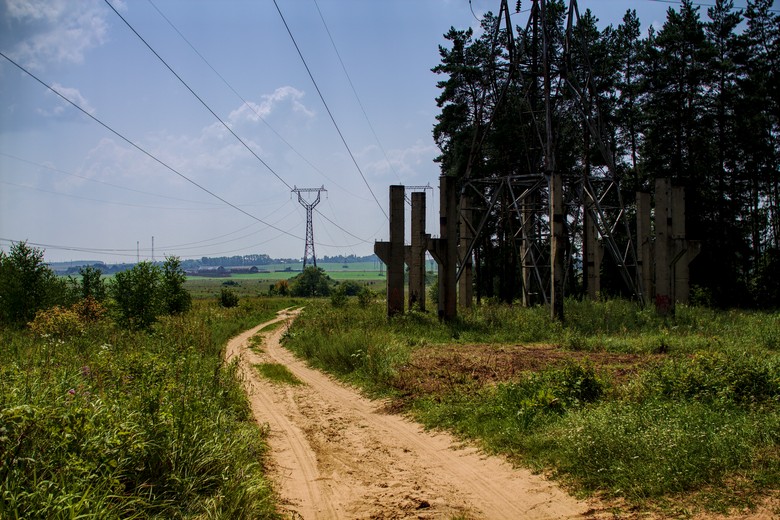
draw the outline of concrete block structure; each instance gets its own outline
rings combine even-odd
[[[389,190],[390,213],[389,228],[389,242],[375,242],[374,252],[387,265],[387,313],[390,317],[404,313],[404,264],[405,250],[404,246],[405,212],[404,200],[405,188],[401,185],[391,185]]]
[[[445,321],[452,321],[457,315],[457,293],[456,289],[457,271],[457,251],[458,239],[456,229],[458,218],[458,210],[456,186],[456,179],[442,174],[440,178],[440,238],[429,239],[428,249],[438,265],[438,273],[439,293],[438,312],[439,318]]]
[[[422,192],[415,192],[411,194],[411,246],[405,246],[405,261],[409,270],[408,309],[415,307],[421,311],[426,311],[425,284],[425,253],[430,235],[426,234],[425,224],[426,210],[426,193]]]

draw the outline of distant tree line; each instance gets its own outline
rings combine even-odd
[[[669,8],[663,27],[644,32],[634,10],[627,11],[621,24],[599,29],[593,12],[585,11],[573,31],[583,45],[574,47],[566,64],[556,60],[563,54],[567,1],[547,0],[545,5],[548,19],[547,28],[515,25],[511,40],[498,17],[488,12],[482,19],[482,33],[452,28],[445,36],[448,45],[440,47],[441,63],[432,70],[441,77],[438,104],[441,110],[432,134],[442,154],[437,159],[444,175],[478,178],[542,171],[543,156],[536,130],[546,124],[539,67],[543,57],[538,38],[540,29],[549,33],[553,83],[563,74],[582,76],[591,70],[590,86],[594,106],[576,107],[567,89],[553,91],[556,167],[566,175],[582,177],[584,170],[604,164],[598,145],[584,127],[580,112],[599,109],[607,146],[616,159],[616,174],[621,180],[625,200],[633,202],[635,190],[651,191],[655,178],[668,178],[686,189],[687,238],[702,241],[702,252],[691,266],[691,282],[710,303],[721,305],[780,305],[780,19],[771,0],[748,0],[746,9],[735,9],[731,0],[716,0],[706,11],[706,19],[692,0],[683,0],[679,8]],[[499,273],[492,277],[476,277],[485,296],[508,284],[496,265],[518,265],[516,254],[505,242],[500,229],[493,229],[477,246],[478,270]],[[507,47],[521,66],[513,70],[509,63]]]
[[[280,258],[273,258],[266,254],[253,254],[249,255],[225,257],[203,257],[199,259],[191,259],[181,260],[181,267],[186,270],[197,269],[201,267],[237,267],[242,266],[247,267],[277,264],[287,264],[302,263],[302,259]],[[106,264],[102,262],[85,263],[81,265],[72,265],[77,262],[68,262],[66,263],[54,263],[50,264],[53,270],[62,274],[68,274],[77,275],[84,266],[88,265],[96,269],[100,269],[103,274],[114,274],[131,269],[135,264],[126,263],[116,264]],[[341,264],[378,261],[377,255],[359,256],[349,255],[323,256],[320,261],[326,263],[343,263]],[[164,262],[158,262],[159,266]]]

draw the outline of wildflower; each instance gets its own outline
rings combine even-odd
[[[74,388],[71,388],[66,392],[70,395],[75,395],[76,392]]]

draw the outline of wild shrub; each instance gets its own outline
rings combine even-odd
[[[163,265],[159,287],[163,313],[171,315],[180,314],[189,310],[192,305],[192,299],[190,294],[184,287],[186,277],[179,258],[174,256],[167,257]]]
[[[80,335],[85,332],[83,320],[76,310],[69,308],[64,308],[59,306],[55,306],[48,309],[38,311],[33,321],[29,323],[29,327],[34,334],[39,337],[49,337],[62,338]]]
[[[79,285],[79,292],[82,299],[92,299],[98,302],[102,302],[107,295],[106,286],[102,278],[102,273],[101,269],[91,266],[83,266],[78,270],[81,277]]]
[[[357,295],[358,303],[361,308],[366,308],[375,298],[375,294],[367,286],[363,286]]]
[[[331,294],[331,306],[338,308],[342,308],[346,306],[348,302],[348,296],[346,291],[343,285],[338,285],[335,290]]]
[[[269,288],[269,296],[280,296],[285,297],[290,295],[290,288],[288,280],[279,280]]]
[[[159,288],[160,268],[149,262],[144,261],[137,264],[132,268],[126,271],[116,273],[109,290],[118,312],[117,318],[119,323],[126,328],[141,329],[149,329],[161,312],[161,301]]]
[[[724,401],[745,404],[762,402],[780,398],[780,367],[776,362],[746,354],[729,354],[722,352],[700,351],[689,357],[669,360],[655,369],[645,373],[639,383],[642,389],[641,396],[648,398],[660,397],[675,400]]]
[[[332,281],[322,268],[311,266],[292,279],[291,288],[291,295],[298,297],[326,297],[331,295],[332,287]]]
[[[230,308],[237,307],[239,303],[239,297],[235,292],[230,289],[222,287],[219,300],[219,305],[225,308]]]
[[[0,250],[0,323],[16,326],[22,326],[34,319],[37,312],[55,305],[67,305],[71,295],[65,282],[57,277],[53,271],[43,262],[44,250],[29,246],[24,242],[18,242],[11,245],[9,253]]]
[[[80,320],[85,323],[95,323],[100,321],[106,317],[107,313],[105,306],[95,299],[91,297],[87,297],[78,301],[71,306],[71,309],[78,315]]]

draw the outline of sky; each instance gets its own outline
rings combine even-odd
[[[44,249],[47,262],[89,260],[118,263],[176,255],[183,259],[265,253],[276,258],[302,258],[305,244],[306,212],[292,188],[325,188],[313,214],[315,255],[372,255],[375,240],[388,240],[388,187],[393,184],[433,187],[428,191],[427,230],[435,236],[438,211],[438,151],[432,138],[439,78],[430,69],[439,63],[439,49],[449,28],[476,27],[483,12],[498,10],[499,0],[385,0],[276,0],[284,22],[273,0],[112,0],[10,0],[0,0],[0,51],[37,77],[39,82],[0,56],[0,247],[7,252],[12,241],[25,240]],[[591,9],[603,25],[619,23],[627,8],[636,9],[645,31],[650,24],[660,27],[671,4],[655,1],[579,0],[579,10]],[[524,26],[526,13],[513,16],[513,23]],[[316,192],[304,192],[304,202],[313,204]]]

